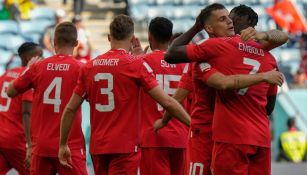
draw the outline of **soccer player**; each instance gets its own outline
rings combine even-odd
[[[156,134],[153,129],[153,125],[155,121],[163,116],[164,110],[161,106],[144,91],[142,91],[141,96],[142,105],[141,110],[142,121],[141,140],[141,160],[140,173],[146,175],[182,175],[184,171],[185,156],[185,152],[187,144],[188,132],[188,128],[177,120],[173,120],[163,129]],[[151,68],[159,84],[167,94],[172,95],[177,87],[185,66],[185,64],[169,64],[164,61],[164,55],[170,43],[169,43],[172,36],[172,31],[173,25],[171,21],[163,17],[156,17],[150,21],[148,36],[149,43],[152,53],[144,55],[144,60]]]
[[[274,106],[274,102],[269,102],[272,96],[276,95],[276,86],[265,83],[261,83],[257,85],[235,91],[217,91],[213,122],[213,137],[214,143],[212,167],[212,173],[217,174],[270,174],[270,140],[269,123],[267,115],[271,113]],[[273,47],[269,45],[273,41],[275,47],[287,41],[287,35],[276,31],[262,32],[257,32],[249,28],[241,32],[242,42],[239,36],[224,38],[209,39],[200,45],[184,45],[198,32],[203,28],[207,31],[210,37],[229,36],[234,35],[233,25],[228,12],[222,4],[212,4],[204,9],[199,16],[195,25],[175,41],[165,56],[166,61],[173,63],[175,62],[198,61],[206,61],[223,73],[227,75],[242,73],[245,74],[254,74],[258,72],[264,72],[277,68],[276,60],[266,51]],[[204,81],[210,81],[212,75],[203,75]],[[267,41],[260,44],[250,40],[253,39]],[[225,164],[229,157],[234,161]],[[201,70],[205,72],[206,68]]]
[[[10,82],[15,79],[24,71],[26,66],[31,58],[36,57],[42,57],[42,50],[37,44],[30,42],[26,42],[21,45],[18,50],[18,54],[21,59],[22,65],[23,66],[7,70],[0,78],[1,95],[0,100],[0,174],[5,174],[12,168],[16,169],[21,175],[29,174],[29,169],[31,153],[31,143],[29,127],[29,119],[31,111],[32,94],[31,90],[22,94],[17,97],[12,99],[7,96],[6,91]],[[26,134],[26,138],[25,140],[24,129]]]
[[[79,73],[81,64],[71,56],[74,48],[77,44],[77,31],[75,26],[69,22],[63,22],[58,25],[55,30],[54,46],[55,46],[56,55],[37,62],[33,63],[28,70],[23,73],[20,77],[10,84],[8,91],[8,95],[12,97],[24,92],[29,89],[34,88],[33,106],[35,106],[33,109],[31,119],[32,141],[33,145],[31,167],[31,174],[49,174],[51,175],[57,173],[67,175],[73,174],[80,175],[87,174],[86,167],[84,146],[85,147],[84,139],[81,128],[81,111],[78,109],[75,115],[76,119],[73,124],[73,129],[69,136],[68,144],[69,144],[73,155],[71,159],[72,163],[70,168],[62,166],[57,158],[59,146],[58,146],[60,134],[60,124],[61,116],[65,106],[72,94],[72,90],[77,83]]]
[[[140,140],[140,106],[139,95],[141,87],[153,98],[172,114],[183,119],[182,122],[189,126],[190,120],[188,115],[177,101],[166,94],[158,84],[149,65],[141,59],[131,55],[129,51],[134,41],[134,24],[131,18],[125,15],[119,15],[110,23],[110,33],[108,36],[111,48],[110,50],[87,63],[82,69],[78,82],[73,95],[63,114],[61,126],[61,134],[59,156],[60,161],[63,165],[70,166],[70,149],[67,144],[67,137],[74,119],[74,115],[84,99],[88,99],[90,104],[91,114],[91,127],[90,150],[94,167],[95,174],[108,174],[113,175],[126,174],[130,175],[137,174],[141,156],[139,148]]]

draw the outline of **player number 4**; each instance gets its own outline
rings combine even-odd
[[[256,74],[259,70],[261,64],[256,60],[248,58],[245,58],[244,56],[243,64],[249,65],[253,67],[252,70],[248,73],[251,74]],[[249,88],[243,88],[242,90],[241,88],[238,92],[239,95],[245,95],[248,89]]]
[[[47,88],[44,93],[43,99],[43,103],[46,104],[50,104],[54,105],[54,112],[59,113],[60,111],[61,98],[61,93],[62,77],[55,77]],[[54,88],[55,90],[55,94],[54,98],[50,98],[50,94],[53,90]]]

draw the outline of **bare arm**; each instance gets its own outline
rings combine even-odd
[[[155,101],[156,101],[167,111],[173,116],[183,123],[188,126],[190,125],[190,118],[186,111],[183,108],[175,99],[169,96],[164,92],[160,86],[158,86],[147,92]]]
[[[182,88],[177,88],[175,93],[172,97],[180,103],[182,103],[184,99],[187,99],[185,98],[189,95],[190,91]],[[163,125],[164,126],[168,125],[167,124],[171,119],[171,115],[166,111],[163,116],[162,120],[161,121]]]
[[[62,115],[60,129],[60,145],[67,145],[68,136],[74,119],[76,113],[83,101],[83,98],[78,95],[74,93],[73,93],[72,97],[71,97],[69,102],[66,106]]]
[[[10,97],[16,97],[19,93],[15,88],[13,84],[13,83],[12,81],[9,85],[7,92],[7,95]]]
[[[250,27],[241,31],[241,39],[244,41],[248,41],[253,39],[258,40],[263,47],[264,49],[269,50],[273,49],[287,42],[288,38],[288,36],[286,33],[279,30],[272,30],[265,32],[257,32],[254,28]]]
[[[31,157],[32,151],[32,146],[30,130],[30,120],[32,105],[32,103],[28,101],[23,101],[22,104],[22,116],[24,131],[27,147],[26,146],[27,151],[26,149],[25,166],[25,168],[28,169],[30,168]]]
[[[50,40],[51,40],[49,35],[45,34],[43,38],[43,42],[45,47],[49,52],[54,53],[54,48],[53,47],[51,42],[50,44]]]
[[[266,107],[267,115],[271,115],[274,109],[276,100],[276,95],[270,95],[272,96],[267,96],[267,102],[268,100]]]
[[[164,58],[166,62],[171,63],[179,63],[190,62],[187,56],[185,45],[187,45],[193,38],[197,33],[201,31],[202,27],[199,21],[199,18],[197,18],[196,23],[187,31],[178,37],[174,40],[169,48],[165,54]]]
[[[273,70],[268,72],[255,74],[241,75],[229,75],[227,76],[219,72],[217,72],[211,75],[206,82],[208,86],[212,87],[216,89],[224,90],[237,89],[245,88],[259,83],[262,82],[266,82],[270,84],[276,84],[280,86],[282,85],[283,81],[283,74],[277,71]]]

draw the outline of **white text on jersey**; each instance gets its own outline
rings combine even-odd
[[[18,77],[20,73],[16,72],[8,72],[6,76],[9,77],[14,78],[18,78]]]
[[[93,66],[117,66],[119,61],[119,59],[98,59],[93,61]]]
[[[58,64],[48,63],[47,66],[47,70],[52,71],[69,71],[70,64]]]
[[[170,64],[165,61],[166,60],[161,60],[161,67],[170,68],[176,68],[176,64]]]
[[[263,49],[261,49],[251,46],[248,45],[243,43],[239,43],[238,48],[238,49],[249,53],[254,54],[261,56],[264,56],[264,52]]]

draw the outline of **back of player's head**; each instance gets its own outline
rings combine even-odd
[[[109,28],[110,30],[110,35],[111,35],[113,39],[118,40],[124,40],[128,38],[134,34],[134,23],[131,17],[130,17],[126,15],[119,15],[115,17],[111,23]]]
[[[55,46],[60,47],[73,47],[76,45],[77,41],[77,30],[75,26],[72,22],[63,22],[59,24],[58,24],[55,29],[54,40]]]
[[[37,44],[33,42],[26,42],[24,43],[19,47],[17,51],[20,58],[21,58],[23,66],[25,66],[29,60],[33,57],[40,56],[41,58],[42,54],[42,50],[41,47]]]
[[[199,15],[199,20],[201,21],[202,25],[206,24],[208,21],[213,11],[218,10],[226,9],[225,6],[219,3],[214,3],[210,5],[209,5],[202,10],[201,9],[201,13]]]
[[[288,119],[287,124],[288,128],[295,127],[295,119],[296,118],[292,117]]]
[[[172,22],[168,19],[163,17],[157,17],[153,19],[152,19],[149,25],[149,30],[150,34],[154,37],[156,41],[161,43],[165,43],[170,41],[172,37],[172,32],[173,26]]]
[[[246,16],[248,20],[248,25],[251,27],[255,27],[257,25],[258,21],[258,16],[257,14],[252,8],[245,5],[241,5],[234,7],[231,11],[230,13],[234,13],[238,16],[242,17]]]

